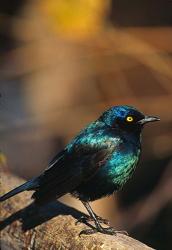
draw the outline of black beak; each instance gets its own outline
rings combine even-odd
[[[144,116],[146,117],[138,121],[139,124],[142,125],[147,124],[145,123],[151,122],[160,121],[160,118],[152,116]]]

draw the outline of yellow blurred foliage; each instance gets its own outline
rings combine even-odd
[[[74,39],[80,39],[88,37],[91,35],[95,34],[101,30],[103,26],[104,22],[104,18],[108,8],[109,4],[109,0],[103,1],[105,0],[42,0],[38,3],[40,3],[41,9],[48,20],[50,24],[51,28],[52,28],[57,32],[66,37]]]
[[[5,155],[0,151],[0,165],[6,165],[7,164],[7,160]]]

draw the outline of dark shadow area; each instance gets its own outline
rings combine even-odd
[[[31,204],[23,209],[20,210],[10,216],[4,220],[0,222],[0,230],[2,230],[6,227],[12,223],[17,220],[20,220],[22,223],[22,229],[25,231],[32,229],[41,224],[59,215],[70,215],[74,217],[76,219],[78,219],[85,214],[77,210],[58,201],[54,201],[43,206],[39,206],[34,203]]]
[[[1,19],[0,26],[0,52],[3,53],[7,52],[17,46],[17,42],[15,38],[14,37],[13,31],[12,24],[13,23],[12,18],[17,16],[17,14],[19,14],[22,8],[28,1],[26,0],[12,0],[14,1],[6,0],[1,0],[0,3],[0,15]]]
[[[172,241],[171,237],[172,227],[171,220],[168,219],[171,218],[172,214],[172,202],[169,202],[159,213],[155,220],[151,220],[146,222],[142,225],[142,230],[140,230],[140,224],[139,226],[134,228],[131,232],[132,237],[134,237],[143,242],[152,246],[153,248],[161,250],[168,250],[170,245],[172,245]]]
[[[121,27],[127,27],[131,26],[135,27],[156,26],[160,27],[161,26],[171,26],[172,22],[171,13],[171,1],[165,0],[160,0],[158,1],[154,0],[138,1],[134,0],[130,1],[125,0],[119,1],[112,0],[111,2],[111,6],[109,18],[111,22],[115,25],[119,25]]]

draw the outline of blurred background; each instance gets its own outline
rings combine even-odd
[[[97,214],[109,219],[117,229],[127,230],[131,236],[157,249],[170,249],[172,242],[172,100],[172,1],[154,0],[139,1],[133,0],[39,0],[0,0],[0,163],[3,167],[16,174],[27,179],[38,174],[43,170],[54,155],[82,128],[88,123],[98,117],[102,111],[113,105],[128,104],[136,107],[145,113],[151,115],[158,115],[162,121],[146,127],[143,134],[143,146],[142,159],[133,177],[120,193],[114,196],[96,201],[92,205]],[[80,202],[67,195],[61,200],[85,212]]]

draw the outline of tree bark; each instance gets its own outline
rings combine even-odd
[[[75,209],[58,202],[53,202],[41,207],[36,206],[33,202],[31,204],[30,192],[24,192],[6,201],[1,203],[1,220],[0,224],[1,234],[1,250],[42,249],[48,250],[59,249],[73,249],[71,250],[80,249],[92,249],[96,250],[101,249],[116,249],[121,250],[128,249],[137,250],[152,249],[144,244],[128,236],[122,234],[118,234],[114,236],[106,235],[99,233],[91,235],[83,235],[79,236],[80,231],[88,227],[89,226],[82,223],[75,225],[78,218],[83,214]],[[23,180],[6,172],[1,170],[1,195],[24,182]]]

